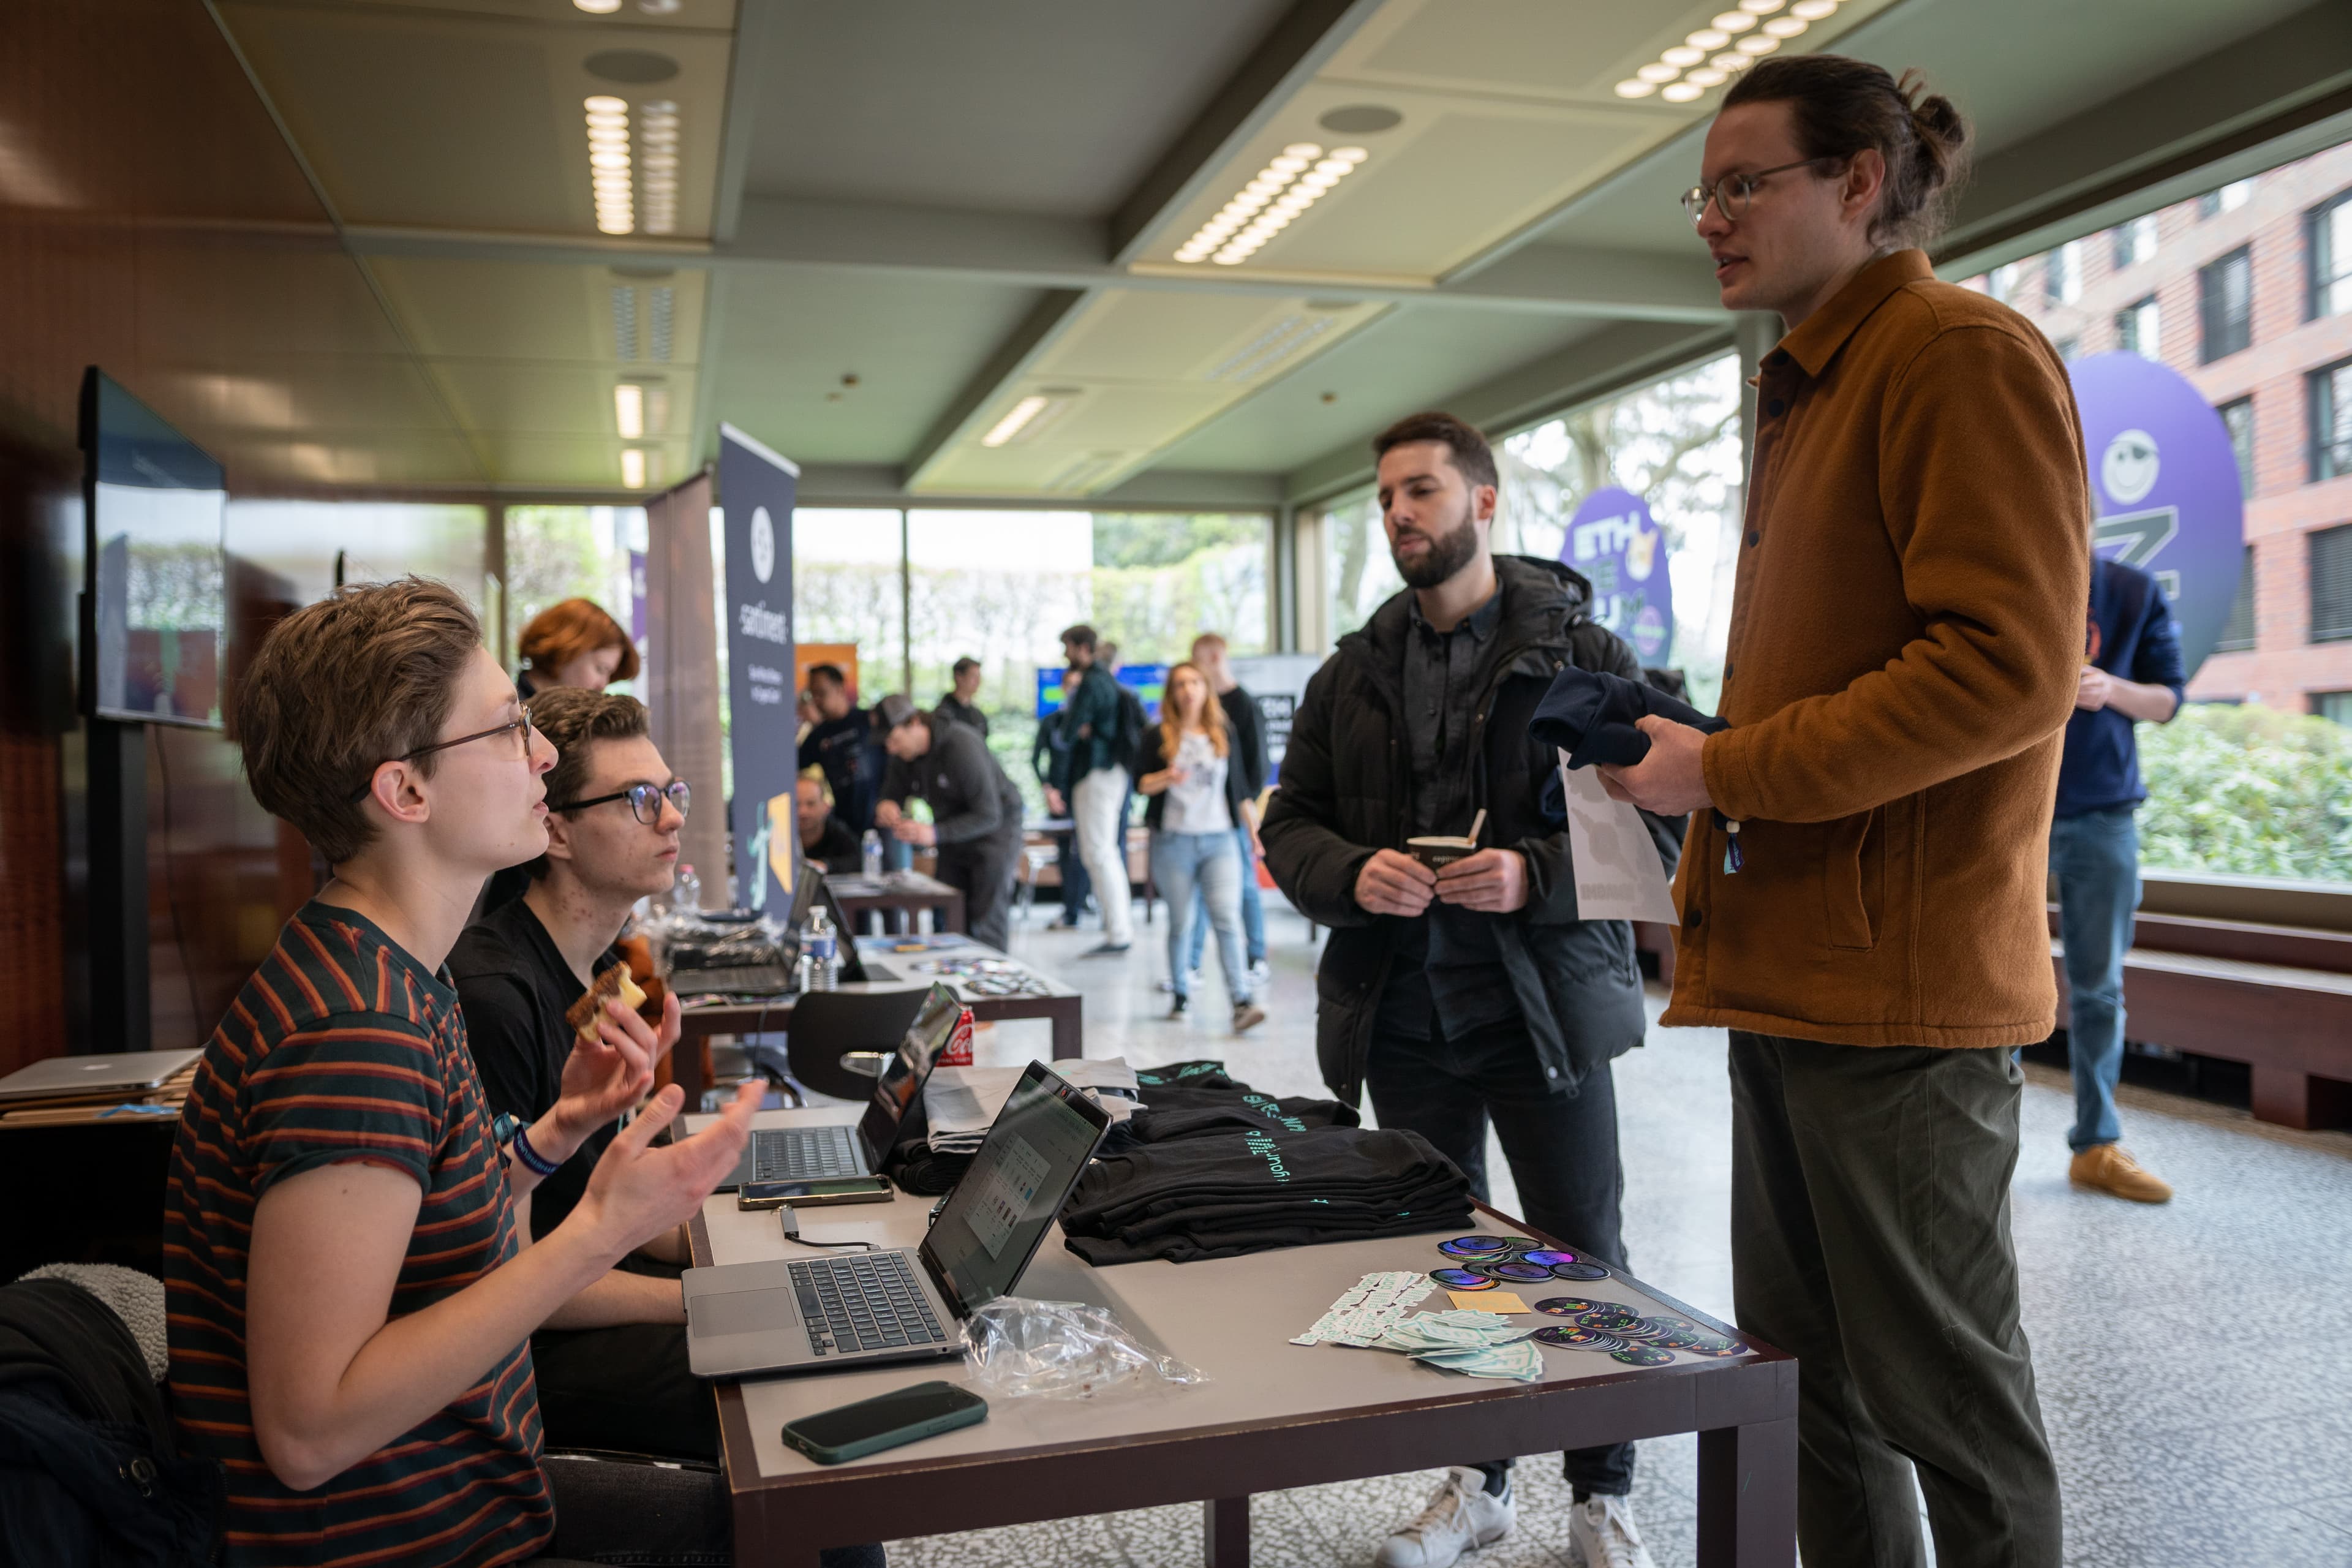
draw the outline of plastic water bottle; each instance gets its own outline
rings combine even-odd
[[[881,836],[877,830],[868,829],[864,834],[861,842],[861,865],[863,873],[866,878],[877,879],[882,875],[884,868],[884,855]]]
[[[824,905],[820,904],[809,910],[801,937],[801,952],[808,962],[810,990],[831,991],[837,988],[840,967],[837,936]]]
[[[669,907],[688,915],[698,914],[701,909],[699,880],[693,865],[680,862],[677,868],[669,900]]]

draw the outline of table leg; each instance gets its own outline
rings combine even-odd
[[[1795,1568],[1797,1422],[1788,1418],[1700,1432],[1696,1560],[1701,1568]]]
[[[1248,1568],[1250,1554],[1250,1497],[1246,1494],[1233,1498],[1211,1500],[1203,1503],[1205,1521],[1204,1568]]]
[[[1069,998],[1050,1016],[1052,1057],[1056,1060],[1076,1058],[1083,1056],[1082,1031],[1082,998]]]

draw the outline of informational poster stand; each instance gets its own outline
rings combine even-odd
[[[793,810],[797,750],[793,610],[793,520],[799,467],[729,424],[720,425],[719,499],[724,520],[732,795],[729,809],[734,846],[735,900],[739,908],[758,910],[788,908],[798,846]]]

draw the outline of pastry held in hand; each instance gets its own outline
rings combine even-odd
[[[597,1020],[606,1002],[616,998],[634,1010],[646,1000],[646,994],[631,976],[627,963],[617,963],[597,975],[588,990],[565,1011],[565,1021],[584,1039],[597,1038]]]

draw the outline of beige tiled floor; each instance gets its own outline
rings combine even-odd
[[[2070,1098],[2062,1075],[2029,1067],[2024,1147],[2013,1191],[2014,1218],[2044,1411],[2067,1493],[2067,1562],[2101,1568],[2347,1568],[2352,1560],[2352,1135],[2287,1133],[2229,1110],[2125,1089],[2126,1142],[2181,1190],[2174,1204],[2152,1210],[2074,1192],[2064,1181]],[[1648,1044],[1618,1063],[1621,1139],[1628,1175],[1626,1231],[1636,1273],[1705,1310],[1730,1317],[1728,1100],[1719,1031],[1653,1029]],[[1014,949],[1087,990],[1088,1055],[1123,1055],[1139,1065],[1214,1056],[1263,1089],[1323,1094],[1313,1050],[1313,961],[1304,924],[1276,903],[1271,918],[1270,1022],[1240,1041],[1224,1033],[1213,949],[1198,995],[1204,1012],[1178,1025],[1164,1021],[1164,923],[1139,924],[1137,947],[1122,959],[1080,960],[1098,933],[1016,927]],[[1177,1567],[1202,1561],[1201,1510],[1185,1506],[891,1543],[898,1568]],[[1252,1505],[1255,1563],[1341,1568],[1369,1563],[1382,1534],[1417,1511],[1437,1477],[1432,1471],[1261,1495]],[[1688,1436],[1642,1444],[1633,1502],[1661,1568],[1692,1562],[1696,1443]],[[1566,1489],[1553,1458],[1520,1463],[1518,1529],[1465,1562],[1472,1568],[1559,1568],[1568,1563]],[[1003,1026],[982,1037],[982,1060],[1020,1061],[1047,1049],[1043,1024]],[[1498,1206],[1517,1206],[1497,1151]]]

